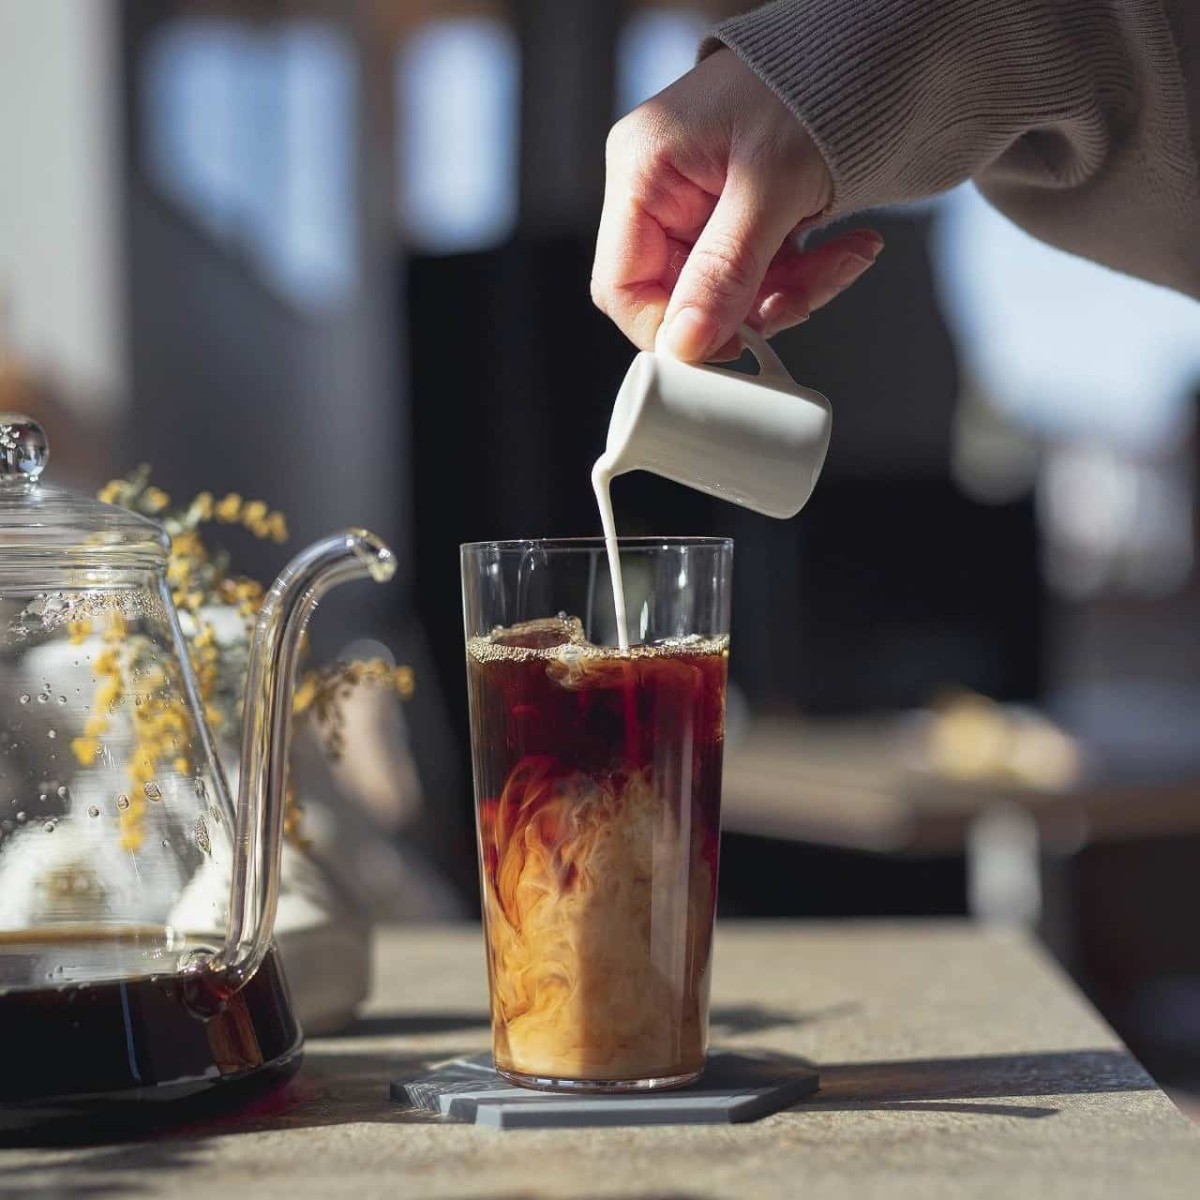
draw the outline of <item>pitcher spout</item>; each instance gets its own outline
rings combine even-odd
[[[260,610],[248,661],[230,904],[229,934],[224,948],[207,965],[221,973],[226,988],[235,990],[255,973],[269,947],[278,903],[295,684],[305,625],[319,600],[334,586],[361,578],[383,583],[395,576],[396,557],[380,538],[364,530],[351,530],[329,537],[307,548],[291,561],[271,587]]]

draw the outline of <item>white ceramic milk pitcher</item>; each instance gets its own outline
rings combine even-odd
[[[642,469],[776,518],[793,517],[808,501],[822,467],[830,439],[831,409],[824,395],[796,383],[762,335],[744,326],[738,333],[759,363],[760,373],[752,376],[714,366],[686,364],[662,350],[637,354],[616,397],[604,454],[594,467],[593,480],[604,485],[614,476]]]

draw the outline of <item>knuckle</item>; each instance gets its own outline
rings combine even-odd
[[[605,145],[606,162],[609,167],[622,165],[640,174],[653,173],[669,161],[669,122],[650,105],[646,104],[634,109],[616,122],[609,130]]]
[[[643,121],[639,110],[635,110],[618,120],[610,129],[607,136],[605,146],[606,159],[610,162],[625,159],[639,144],[644,138]]]
[[[762,273],[753,249],[745,240],[724,232],[712,232],[693,251],[691,257],[695,269],[706,288],[722,298],[734,298],[754,289]]]

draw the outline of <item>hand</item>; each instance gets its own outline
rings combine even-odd
[[[608,138],[606,187],[592,280],[592,299],[641,349],[651,349],[662,324],[667,348],[686,362],[730,358],[741,352],[736,327],[745,322],[769,336],[802,321],[862,275],[882,250],[883,240],[869,229],[845,233],[813,250],[801,250],[796,235],[820,219],[832,199],[832,179],[819,151],[796,116],[731,51],[720,50],[616,124]]]

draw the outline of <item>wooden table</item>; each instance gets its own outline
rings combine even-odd
[[[387,1082],[438,1059],[484,1048],[488,1040],[481,941],[473,928],[429,927],[382,931],[377,942],[377,982],[362,1021],[343,1036],[311,1040],[302,1075],[259,1113],[139,1144],[72,1149],[0,1151],[0,1196],[261,1197],[447,1198],[620,1197],[668,1198],[829,1197],[1188,1197],[1200,1196],[1200,1133],[1155,1085],[1063,976],[1024,934],[951,923],[727,924],[719,933],[714,990],[714,1045],[781,1049],[818,1062],[824,1081],[820,1094],[788,1111],[747,1126],[505,1132],[442,1123],[406,1112],[387,1100]]]

